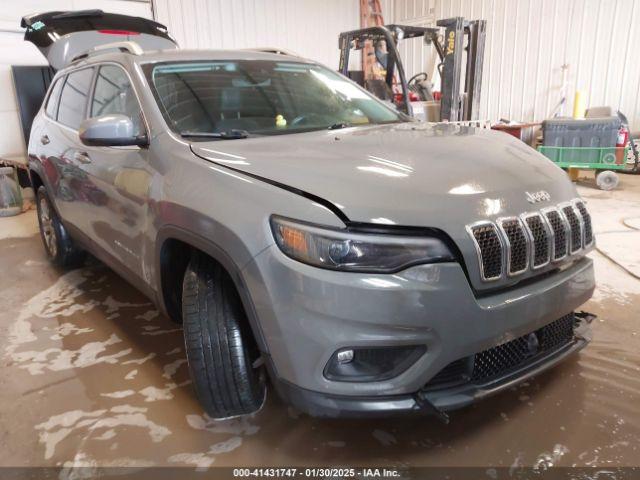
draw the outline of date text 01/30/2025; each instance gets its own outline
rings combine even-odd
[[[268,478],[293,478],[297,477],[302,478],[396,478],[400,476],[400,471],[395,469],[383,468],[332,468],[328,467],[322,468],[288,468],[237,468],[233,470],[233,477],[236,478],[259,478],[263,477]]]

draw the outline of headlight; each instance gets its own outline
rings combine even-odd
[[[301,262],[322,268],[348,271],[388,273],[398,271],[415,264],[455,261],[455,257],[442,240],[432,237],[415,237],[400,235],[357,233],[346,230],[338,230],[297,222],[273,215],[271,219],[272,230],[277,244],[283,253],[292,258]]]

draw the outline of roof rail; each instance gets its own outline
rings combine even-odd
[[[248,51],[255,51],[263,53],[270,53],[288,56],[300,57],[300,55],[290,50],[277,47],[257,47],[253,48],[248,48],[242,49]]]
[[[138,43],[131,41],[123,41],[121,42],[116,42],[100,45],[93,48],[74,57],[73,58],[70,63],[85,59],[95,55],[107,53],[114,50],[135,55],[140,55],[145,53]]]

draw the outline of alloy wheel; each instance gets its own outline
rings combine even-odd
[[[40,198],[40,221],[42,232],[47,250],[51,257],[55,257],[57,253],[57,238],[52,217],[52,213],[46,198]]]

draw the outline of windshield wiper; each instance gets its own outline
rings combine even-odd
[[[206,138],[225,139],[223,140],[232,139],[243,139],[248,137],[249,133],[245,130],[235,129],[219,132],[208,132],[190,131],[186,131],[180,132],[181,137],[202,138]]]
[[[347,128],[351,126],[349,123],[339,122],[341,123],[336,123],[329,126],[328,129],[329,130],[335,130],[340,129]]]

